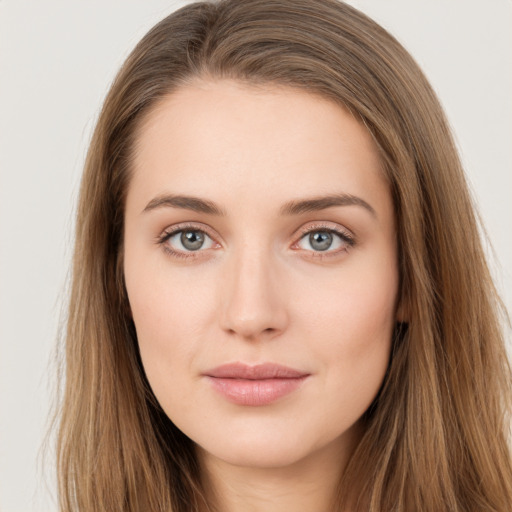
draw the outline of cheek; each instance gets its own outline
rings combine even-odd
[[[398,284],[398,274],[394,259],[391,257],[383,262],[374,258],[358,261],[354,266],[348,265],[337,274],[317,282],[315,287],[309,286],[296,295],[302,297],[300,305],[300,316],[305,320],[307,328],[313,336],[316,330],[325,328],[334,334],[334,338],[344,340],[355,348],[363,350],[369,345],[389,338],[396,320],[395,313]]]
[[[188,370],[193,362],[194,355],[197,351],[197,344],[201,338],[200,333],[205,317],[210,311],[208,296],[203,289],[199,291],[190,280],[179,278],[179,275],[169,275],[169,271],[159,265],[134,265],[128,260],[125,264],[125,274],[127,291],[138,340],[142,361],[148,378],[155,391],[169,378],[170,371],[177,376]]]
[[[398,280],[394,265],[379,267],[377,263],[375,266],[367,266],[364,272],[348,272],[338,277],[335,282],[315,289],[307,295],[303,293],[303,299],[300,303],[301,329],[312,342],[312,358],[321,362],[326,376],[326,387],[331,390],[332,404],[341,411],[357,411],[362,414],[378,392],[388,366],[393,332],[395,324],[395,309]]]
[[[368,294],[362,292],[344,297],[348,300],[338,300],[337,305],[326,309],[320,317],[321,325],[326,325],[327,332],[318,348],[322,351],[323,359],[342,373],[351,376],[353,382],[364,379],[373,372],[381,373],[387,366],[394,324],[393,314],[394,310],[392,298],[390,304],[385,300],[381,300],[374,294]],[[387,294],[380,298],[387,299]],[[337,303],[333,299],[332,304]]]

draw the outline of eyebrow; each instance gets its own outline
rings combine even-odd
[[[337,206],[358,206],[367,210],[372,216],[376,217],[376,211],[371,205],[360,197],[344,193],[343,193],[329,195],[303,199],[299,200],[293,200],[284,204],[280,210],[280,215],[297,215],[308,212],[318,211]]]
[[[369,212],[373,217],[377,216],[375,209],[367,202],[360,197],[344,193],[328,195],[289,201],[280,208],[280,215],[285,216],[299,215],[305,213],[319,211],[337,206],[358,206],[363,208]],[[169,207],[183,209],[206,214],[218,216],[227,216],[226,211],[212,201],[192,196],[166,194],[156,197],[150,201],[144,209],[142,213],[165,207]]]
[[[165,207],[170,207],[184,209],[207,214],[219,216],[226,216],[226,212],[212,201],[191,196],[177,195],[161,195],[163,196],[158,196],[151,200],[144,209],[142,213]]]

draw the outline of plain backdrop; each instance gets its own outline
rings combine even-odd
[[[99,108],[113,76],[133,46],[153,24],[186,2],[167,0],[0,0],[0,397],[0,512],[56,511],[53,454],[51,448],[46,459],[40,459],[40,448],[45,434],[55,377],[52,360],[73,240],[73,217],[83,160]],[[512,304],[512,6],[511,0],[355,0],[349,2],[374,18],[392,32],[418,60],[439,95],[454,130],[472,189],[496,254],[491,266],[510,312]]]

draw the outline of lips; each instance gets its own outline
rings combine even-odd
[[[299,388],[310,374],[305,372],[277,364],[267,363],[252,366],[241,363],[231,363],[214,368],[204,373],[214,390],[229,401],[238,405],[249,406],[259,406],[268,405],[293,392]]]

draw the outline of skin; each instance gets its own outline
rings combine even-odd
[[[139,128],[125,215],[124,261],[126,284],[144,367],[156,397],[172,421],[197,444],[199,460],[209,486],[210,498],[222,512],[247,511],[327,511],[337,482],[362,433],[359,420],[379,391],[388,363],[393,329],[397,318],[397,253],[393,206],[375,145],[364,127],[343,108],[311,93],[274,86],[257,87],[228,80],[195,81],[170,94],[151,111]],[[297,390],[267,405],[254,407],[231,403],[213,388],[203,372],[232,361],[253,365],[271,361],[309,374]],[[353,195],[366,203],[331,206],[321,210],[282,215],[280,209],[289,201],[335,194]],[[215,202],[226,214],[222,216],[171,206],[160,200],[167,194],[192,196]],[[322,252],[301,229],[324,233],[329,227],[353,238],[353,245],[333,234],[332,246]],[[207,231],[203,246],[194,251],[180,243],[180,234],[169,239],[169,232],[179,229]],[[169,250],[188,254],[189,258],[177,258]]]

